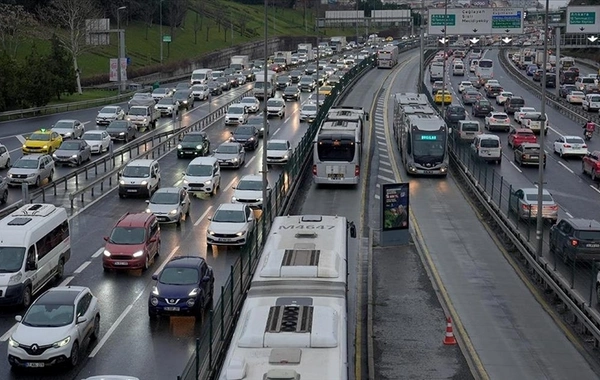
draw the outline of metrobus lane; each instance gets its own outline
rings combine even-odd
[[[595,378],[596,370],[577,339],[551,310],[549,306],[525,277],[511,257],[494,238],[493,232],[484,227],[476,213],[465,207],[463,195],[452,179],[435,184],[417,180],[410,180],[417,187],[411,191],[413,210],[423,237],[444,286],[460,319],[456,323],[463,326],[481,363],[491,377],[510,373],[512,377],[529,378],[549,369],[558,376],[566,378],[575,375],[570,371],[577,370],[580,378]],[[493,169],[501,170],[504,180],[513,182],[513,186],[534,187],[533,177],[528,177],[516,166],[511,165],[506,157],[500,168],[489,163],[488,175],[493,173]],[[551,163],[549,157],[546,170],[558,170],[559,165]],[[449,242],[457,242],[456,248],[448,250]],[[522,231],[526,230],[524,224],[515,220]],[[508,185],[504,191],[504,200],[508,200]],[[480,185],[486,179],[489,185],[491,178],[480,178]],[[533,238],[535,242],[535,228],[530,228]],[[566,359],[571,365],[561,365]],[[559,351],[549,347],[560,347]],[[560,210],[560,216],[567,215]],[[562,341],[556,344],[557,337]],[[446,237],[439,240],[436,236]]]
[[[245,164],[238,170],[223,169],[221,189],[216,196],[193,199],[189,220],[183,222],[179,229],[174,225],[163,225],[161,229],[161,254],[146,272],[136,271],[129,273],[103,273],[101,263],[104,243],[103,238],[125,212],[144,212],[146,205],[143,199],[130,198],[120,199],[114,191],[107,192],[95,203],[72,218],[72,259],[66,264],[64,284],[89,286],[100,300],[102,319],[100,341],[84,352],[86,357],[92,354],[97,357],[68,372],[56,371],[57,376],[64,378],[85,377],[92,374],[115,372],[114,368],[122,368],[124,373],[133,374],[141,378],[159,380],[172,377],[173,371],[180,372],[188,359],[200,326],[189,318],[158,321],[154,329],[148,323],[147,300],[153,285],[152,275],[173,255],[189,254],[204,256],[215,272],[215,290],[219,296],[220,288],[230,273],[230,267],[239,256],[239,249],[216,248],[207,251],[205,235],[208,224],[208,218],[221,203],[229,203],[233,194],[232,188],[244,174],[257,174],[261,169],[261,147],[254,152],[249,152]],[[295,147],[306,131],[307,125],[298,121],[299,102],[288,102],[286,117],[282,120],[270,119],[272,137],[289,140]],[[162,186],[180,186],[183,172],[190,160],[177,159],[174,151],[159,161],[162,169]],[[23,312],[17,308],[3,315],[0,330],[7,340],[14,322],[13,316]],[[227,139],[229,128],[220,125],[208,130],[211,141],[216,145]],[[273,185],[281,173],[281,168],[271,167],[268,181]],[[156,358],[149,356],[145,350],[132,350],[132,347],[154,347],[160,352]],[[8,364],[0,374],[1,378],[10,378]],[[155,366],[168,358],[169,366]],[[0,350],[0,356],[5,353],[4,345]],[[135,329],[130,329],[130,322],[136,325]]]
[[[119,165],[129,159],[129,154],[119,155],[120,149],[125,150],[125,147],[136,146],[139,140],[157,134],[177,129],[183,126],[189,126],[205,117],[210,110],[214,110],[238,98],[241,94],[249,89],[249,84],[214,98],[210,105],[206,102],[199,103],[189,111],[182,111],[180,121],[169,117],[161,118],[155,129],[136,134],[136,139],[126,144],[115,141],[113,147],[115,154],[115,164]],[[14,135],[7,141],[3,142],[10,152],[11,160],[13,164],[22,156],[21,147],[29,133]],[[90,170],[88,176],[80,175],[77,182],[80,186],[90,182],[105,172],[105,165],[98,165],[97,170]],[[55,181],[78,169],[77,167],[56,165],[53,178]],[[22,198],[21,186],[9,187],[9,193],[7,204],[15,203]],[[92,119],[86,121],[86,131],[95,130],[105,130],[106,128],[95,125],[95,116],[98,110],[94,110]],[[23,128],[27,127],[33,131],[41,127],[34,119],[24,119],[19,127]],[[69,113],[69,117],[74,118],[79,116],[82,121],[91,110],[81,110]],[[109,152],[94,154],[90,161],[100,160],[107,156]],[[74,178],[68,181],[67,185],[72,189],[77,185]],[[9,168],[1,168],[0,175],[4,176],[8,174]],[[139,152],[145,152],[151,145],[147,144],[140,148]],[[138,154],[138,150],[134,149],[133,154]],[[56,116],[63,119],[67,116]],[[20,139],[12,138],[19,135]],[[31,187],[32,192],[36,187]],[[83,165],[89,164],[86,161]],[[47,184],[48,180],[42,183]]]

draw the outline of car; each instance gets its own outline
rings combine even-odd
[[[11,164],[11,157],[10,152],[7,148],[7,147],[1,144],[0,145],[0,167],[6,169],[10,168]]]
[[[536,112],[537,112],[535,108],[533,107],[520,107],[518,111],[514,113],[514,119],[518,124],[522,124],[522,119],[527,113]]]
[[[248,118],[248,120],[246,124],[246,126],[253,126],[257,128],[259,132],[259,137],[263,137],[265,128],[264,127],[264,118],[262,113]],[[267,135],[269,134],[270,126],[270,125],[268,118],[266,122],[267,128]]]
[[[510,128],[511,124],[509,116],[503,112],[492,112],[485,117],[485,128],[491,131],[494,129],[501,129],[508,132]]]
[[[239,87],[240,84],[238,75],[234,74],[229,74],[231,75],[227,75],[226,77],[229,81],[231,85],[231,88],[234,88]]]
[[[539,70],[538,66],[534,64],[535,65],[531,65],[527,66],[526,71],[526,75],[529,76],[533,76],[535,72],[536,72]]]
[[[206,239],[207,247],[211,247],[214,245],[237,246],[243,246],[248,242],[249,234],[253,230],[255,223],[254,213],[248,205],[239,203],[225,203],[218,206],[212,217],[208,218],[210,222],[207,229]]]
[[[215,195],[220,186],[221,176],[220,166],[217,158],[211,156],[209,157],[199,157],[192,160],[187,167],[182,181],[183,185],[183,188],[193,195],[198,195],[195,193],[199,192],[210,195]]]
[[[247,175],[244,175],[233,188],[234,192],[230,203],[240,203],[245,204],[252,208],[256,208],[261,209],[263,205],[263,180],[262,175],[254,174]],[[270,192],[271,188],[267,182],[265,191]]]
[[[195,98],[190,88],[186,89],[177,89],[173,95],[174,102],[180,109],[184,108],[187,112],[194,107]]]
[[[51,154],[59,148],[63,140],[59,134],[50,130],[45,129],[41,129],[32,133],[25,138],[25,142],[22,146],[22,153],[26,155],[27,154],[37,153],[44,154]]]
[[[441,91],[437,91],[434,97],[434,102],[437,104],[443,104],[441,103],[447,104],[451,104],[452,102],[452,97],[451,93],[447,90],[439,90]]]
[[[537,138],[535,134],[530,129],[526,128],[513,128],[509,131],[508,138],[508,143],[509,147],[516,148],[523,143],[537,143]]]
[[[213,96],[217,96],[223,94],[223,90],[222,86],[218,81],[214,80],[212,80],[207,84],[209,88],[210,94]]]
[[[291,84],[291,80],[289,76],[285,75],[280,75],[282,76],[278,76],[276,80],[276,89],[279,90],[284,90],[287,86]]]
[[[247,77],[247,76],[240,72],[236,72],[234,75],[236,80],[238,84],[238,86],[246,84],[248,80]]]
[[[160,254],[161,236],[160,229],[157,217],[154,214],[142,212],[138,213],[130,213],[128,212],[117,221],[109,236],[103,237],[106,242],[102,257],[103,257],[103,267],[104,271],[115,270],[128,270],[141,269],[144,271],[148,269],[156,256]]]
[[[191,88],[190,83],[186,82],[182,82],[177,84],[174,90],[174,92],[181,90],[187,90]]]
[[[569,93],[573,91],[577,91],[577,89],[575,85],[573,84],[564,84],[559,87],[559,96],[563,98],[567,98],[566,97]]]
[[[250,96],[248,97],[243,97],[240,101],[239,105],[240,104],[244,105],[246,108],[248,113],[257,113],[260,109],[260,102],[256,97]]]
[[[466,120],[467,113],[464,107],[456,105],[451,105],[446,108],[444,119],[449,126],[453,126],[457,125],[460,120]]]
[[[565,263],[572,261],[585,260],[594,261],[600,258],[600,223],[592,219],[568,218],[570,219],[562,219],[550,228],[549,239],[549,245],[550,253],[560,255]]]
[[[193,95],[195,100],[207,100],[210,95],[210,90],[207,84],[196,84],[191,87],[192,95]]]
[[[59,148],[52,155],[53,158],[56,164],[63,164],[80,166],[82,162],[89,161],[91,160],[91,149],[85,140],[68,140],[63,142]]]
[[[154,98],[151,93],[135,93],[132,98],[128,103],[128,107],[139,106],[154,106],[156,102]]]
[[[517,110],[518,112],[520,108],[525,107],[525,101],[523,97],[519,96],[512,96],[507,99],[504,103],[504,112],[508,114],[514,114]]]
[[[51,131],[58,133],[63,139],[78,139],[82,136],[85,131],[85,126],[82,122],[78,120],[69,119],[67,120],[59,120],[52,126]]]
[[[596,181],[596,179],[600,178],[600,151],[594,151],[590,152],[582,158],[582,170],[584,174],[590,174],[592,181]]]
[[[240,103],[234,103],[229,106],[226,113],[225,118],[225,125],[237,125],[246,124],[248,117],[248,112],[246,106]]]
[[[161,177],[160,166],[158,161],[154,159],[133,159],[127,163],[123,169],[118,174],[119,179],[118,188],[118,192],[120,199],[129,196],[141,195],[149,197],[160,187]]]
[[[498,95],[504,91],[502,87],[497,85],[486,86],[485,91],[486,97],[495,99]]]
[[[462,101],[464,105],[471,105],[476,103],[482,97],[480,93],[477,90],[473,89],[467,89],[461,94]]]
[[[501,164],[502,160],[502,147],[500,139],[497,135],[489,134],[480,134],[475,136],[473,141],[470,147],[472,156],[484,161],[489,162],[491,161],[497,164]]]
[[[292,70],[289,75],[290,81],[291,84],[295,84],[299,83],[300,80],[303,75],[302,71],[297,69],[296,70]]]
[[[156,102],[160,101],[163,97],[171,97],[174,91],[172,88],[166,87],[160,87],[155,89],[154,89],[152,93],[152,96],[155,101]]]
[[[477,117],[484,117],[494,110],[489,100],[485,99],[478,99],[474,104],[471,111],[472,116]]]
[[[556,86],[556,74],[549,72],[547,72],[546,75],[546,87],[549,88],[555,88]],[[539,84],[542,85],[542,83]]]
[[[443,89],[444,87],[444,82],[442,81],[434,81],[432,85],[432,87],[431,94],[434,95],[439,91]]]
[[[583,110],[589,112],[598,112],[600,109],[600,95],[596,94],[587,94],[583,101],[582,106]]]
[[[576,136],[561,136],[556,139],[553,145],[555,154],[556,152],[560,157],[569,156],[576,156],[583,157],[587,155],[588,151],[587,146],[585,142],[582,137]]]
[[[321,85],[318,90],[320,95],[327,96],[331,95],[332,92],[334,87],[326,85]]]
[[[516,164],[519,164],[519,166],[530,165],[539,166],[540,162],[540,157],[543,153],[544,160],[543,163],[543,167],[546,168],[546,162],[547,158],[545,152],[543,151],[538,143],[523,143],[514,149],[514,160]]]
[[[512,92],[504,91],[500,92],[496,97],[496,104],[501,105],[503,105],[509,97],[510,97],[514,96]]]
[[[584,92],[580,91],[571,91],[570,93],[566,95],[566,101],[572,104],[582,104],[585,98],[585,96]]]
[[[245,68],[247,69],[243,69],[241,73],[246,77],[246,82],[253,82],[255,79],[255,73],[249,68]]]
[[[528,112],[520,117],[521,123],[523,127],[531,129],[535,133],[540,133],[543,127],[544,131],[544,134],[547,135],[549,127],[548,126],[548,115],[542,116],[541,112]]]
[[[467,80],[468,81],[461,81],[459,84],[458,88],[458,92],[462,94],[466,89],[474,88],[472,82]]]
[[[101,109],[98,113],[96,117],[96,125],[107,125],[111,122],[115,120],[124,120],[126,112],[119,106],[106,106]]]
[[[159,223],[175,223],[179,227],[185,215],[186,221],[189,216],[191,202],[188,194],[185,189],[178,187],[165,187],[157,190],[147,202],[148,204],[146,211],[155,215]]]
[[[318,92],[314,91],[316,92],[311,93],[305,103],[311,104],[309,103],[317,104],[317,102],[319,106],[322,106],[324,104],[325,98],[324,96],[319,96]]]
[[[537,218],[538,202],[538,188],[534,187],[530,188],[521,188],[516,190],[510,195],[509,202],[509,211],[517,214],[518,218],[528,220]],[[542,216],[544,220],[548,220],[552,223],[556,223],[558,216],[558,206],[549,192],[545,189],[543,189],[542,198]]]
[[[203,313],[212,308],[214,293],[214,271],[206,262],[204,258],[197,256],[176,256],[167,262],[159,273],[153,275],[152,279],[156,281],[148,298],[148,314],[151,319],[161,315],[190,315],[202,317]]]
[[[89,341],[98,340],[100,332],[100,310],[98,301],[89,288],[80,286],[58,286],[48,290],[38,297],[30,306],[24,316],[19,315],[15,317],[17,324],[8,340],[8,361],[12,368],[42,368],[57,365],[66,364],[70,367],[77,367],[84,352],[82,348]]]
[[[540,69],[539,69],[534,72],[533,71],[532,80],[535,82],[540,82],[542,78],[543,72],[544,74],[544,70]]]
[[[44,154],[34,154],[23,156],[16,161],[9,170],[7,175],[9,183],[9,185],[20,185],[23,183],[39,187],[46,178],[50,183],[52,180],[54,175],[55,165],[50,155]]]
[[[239,143],[243,146],[245,150],[249,151],[253,151],[257,149],[259,144],[259,130],[254,126],[241,126],[232,131],[231,134],[230,141]]]
[[[220,167],[227,167],[240,168],[245,162],[245,152],[244,148],[241,143],[233,142],[224,142],[213,152],[213,156],[218,160]]]
[[[223,91],[228,91],[232,88],[230,80],[226,77],[219,77],[215,80],[220,84]],[[213,75],[214,77],[214,73],[213,71]]]
[[[286,87],[287,88],[283,91],[282,98],[286,101],[297,101],[300,99],[300,95],[301,91],[297,85],[290,85]]]
[[[484,91],[489,89],[490,87],[494,86],[501,87],[501,86],[498,80],[489,78],[487,79],[486,80],[484,86]]]
[[[126,120],[117,120],[119,121],[114,121],[105,129],[108,134],[113,141],[123,141],[126,143],[136,138],[137,128],[133,122]]]
[[[182,158],[188,156],[197,157],[202,156],[206,156],[210,154],[210,142],[206,133],[207,132],[189,132],[184,135],[177,146],[177,157]]]
[[[111,143],[111,139],[109,135],[106,131],[96,130],[92,130],[90,131],[86,131],[82,137],[82,140],[86,141],[90,148],[92,154],[96,153],[99,154],[103,153],[109,150],[109,147]]]
[[[333,87],[335,87],[341,80],[341,76],[333,74],[334,75],[330,75],[327,79],[327,84]]]
[[[271,140],[267,141],[267,156],[266,161],[268,165],[279,164],[286,164],[291,156],[292,154],[292,150],[290,142],[287,140],[283,140]]]
[[[165,96],[156,103],[155,107],[161,114],[161,116],[172,116],[173,114],[177,114],[179,106],[178,104],[172,96]]]
[[[482,83],[480,82],[478,77],[476,76],[470,76],[468,80],[470,81],[475,89],[479,89],[482,87]]]
[[[269,99],[268,99],[266,104],[267,112],[267,116],[276,116],[282,119],[284,117],[285,113],[285,101],[281,98],[271,98]]]
[[[300,88],[302,92],[313,92],[316,86],[316,83],[312,76],[307,74],[307,75],[302,76],[299,82],[299,88]]]

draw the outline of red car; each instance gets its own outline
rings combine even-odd
[[[104,238],[106,242],[103,257],[103,266],[105,271],[113,269],[118,270],[147,269],[159,252],[161,239],[159,223],[155,215],[151,213],[127,213],[118,220],[110,235]]]
[[[279,64],[274,64],[276,63],[269,65],[269,70],[273,71],[277,73],[278,73],[284,70],[283,69]]]
[[[537,138],[531,129],[527,128],[511,128],[508,137],[508,145],[514,149],[518,147],[523,143],[537,143]]]

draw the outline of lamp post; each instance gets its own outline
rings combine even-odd
[[[263,134],[262,169],[262,187],[263,209],[263,218],[265,217],[265,210],[270,210],[270,204],[267,204],[268,198],[268,193],[267,186],[268,182],[267,149],[267,142],[269,134],[267,116],[267,107],[268,95],[267,91],[268,81],[267,77],[268,73],[268,0],[264,0],[264,69],[263,67],[264,78],[263,89],[264,87],[263,112]],[[266,222],[263,220],[262,226],[266,228]],[[266,230],[263,230],[263,239],[266,232]]]
[[[422,92],[426,90],[422,88],[422,84],[424,77],[424,33],[425,25],[424,20],[426,11],[425,7],[424,0],[421,0],[421,6],[420,29],[420,52],[419,59],[420,57],[419,72],[419,77],[418,86]]]
[[[316,65],[316,106],[317,108],[316,117],[318,117],[320,108],[319,97],[320,84],[319,83],[319,77],[320,55],[321,53],[319,44],[320,40],[319,11],[320,10],[319,5],[321,0],[317,0],[316,17],[315,19],[316,23],[316,45],[317,50]]]
[[[544,36],[544,45],[543,43],[544,52],[542,64],[542,79],[541,77],[542,92],[540,112],[541,114],[541,124],[539,142],[540,148],[540,152],[538,172],[538,187],[537,185],[538,193],[536,222],[537,256],[542,258],[543,252],[543,233],[544,223],[542,209],[543,211],[543,192],[545,159],[544,142],[545,132],[547,123],[546,112],[546,101],[547,97],[546,86],[546,69],[548,50],[548,29],[549,7],[549,0],[545,0],[545,8]]]
[[[442,88],[442,92],[441,99],[442,97],[441,108],[441,114],[444,118],[445,99],[446,89],[446,73],[447,65],[446,67],[447,57],[447,53],[448,49],[447,48],[448,44],[447,37],[447,26],[448,4],[448,0],[445,0],[444,24],[443,37],[444,50],[443,71]]]
[[[120,95],[122,90],[122,74],[121,61],[124,55],[124,31],[121,30],[120,23],[120,11],[126,9],[126,6],[122,6],[117,9],[117,19],[118,41],[118,60],[117,69],[118,91],[118,95]]]
[[[159,23],[160,33],[159,31],[160,37],[160,62],[162,65],[163,61],[163,31],[162,26],[163,28],[162,15],[162,6],[163,0],[159,0]]]

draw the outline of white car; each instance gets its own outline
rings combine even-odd
[[[492,112],[487,116],[485,118],[485,128],[491,131],[494,129],[500,129],[505,131],[509,131],[511,124],[509,116],[503,112]]]
[[[477,59],[472,59],[470,64],[469,71],[473,73],[475,73],[478,63],[479,60]]]
[[[461,81],[458,87],[458,92],[461,93],[467,89],[472,88],[473,88],[473,85],[471,81]]]
[[[7,173],[8,183],[10,185],[17,185],[22,186],[23,183],[39,187],[46,178],[50,183],[54,177],[55,165],[54,161],[50,155],[42,154],[28,154],[20,157],[12,166]]]
[[[518,111],[514,113],[514,119],[517,123],[521,124],[522,122],[522,117],[527,113],[533,112],[537,112],[535,108],[533,107],[521,107]]]
[[[596,111],[596,112],[600,110],[600,95],[598,94],[587,94],[582,104],[582,106],[584,110],[589,112]]]
[[[207,84],[196,84],[191,87],[192,92],[192,96],[193,94],[195,100],[207,100],[210,94],[210,90]]]
[[[569,156],[578,156],[582,157],[588,154],[588,150],[585,142],[582,137],[576,136],[560,136],[554,143],[554,152],[560,155],[560,157]]]
[[[220,187],[221,177],[220,167],[217,158],[210,156],[212,157],[198,157],[192,160],[184,173],[183,184],[184,189],[193,194],[197,192],[201,192],[207,194],[212,195],[216,194],[218,188]]]
[[[234,192],[230,203],[240,203],[245,204],[253,208],[262,208],[263,202],[263,197],[262,193],[263,187],[263,182],[262,175],[244,175],[237,184],[237,185],[233,187]],[[270,191],[270,185],[267,183],[266,191]]]
[[[314,103],[310,103],[306,102],[302,107],[300,111],[299,116],[300,121],[302,121],[311,122],[315,120],[317,113],[317,105]]]
[[[503,91],[498,95],[496,97],[496,104],[501,105],[503,105],[506,101],[508,98],[513,96],[513,92]]]
[[[174,97],[168,96],[159,100],[155,106],[155,109],[161,113],[161,116],[167,116],[165,115],[171,116],[175,113],[177,113],[179,107],[179,103],[172,98]]]
[[[91,130],[93,131],[88,131],[83,134],[82,138],[90,147],[92,155],[94,153],[98,154],[106,152],[109,148],[111,142],[111,138],[109,134],[105,131],[97,130]]]
[[[218,146],[216,150],[213,152],[213,156],[217,159],[220,166],[222,167],[226,166],[238,169],[245,163],[245,151],[243,145],[237,142],[225,142]]]
[[[582,104],[584,100],[585,96],[585,94],[581,91],[571,91],[566,97],[566,101],[572,104]]]
[[[291,156],[292,154],[292,150],[290,142],[287,140],[269,140],[267,143],[267,156],[266,161],[268,165],[275,164],[286,164]]]
[[[257,113],[260,109],[260,102],[256,97],[250,96],[252,97],[245,97],[241,99],[240,104],[244,105],[249,113]]]
[[[254,213],[248,205],[239,203],[226,203],[219,206],[211,218],[209,218],[210,222],[207,231],[206,239],[208,248],[214,245],[241,246],[247,244],[248,235],[252,230],[255,223]]]
[[[85,127],[83,123],[78,120],[59,120],[52,126],[51,130],[56,133],[60,134],[63,139],[76,139],[81,138],[85,131]]]
[[[11,158],[9,150],[4,145],[0,144],[0,167],[3,168],[10,168],[11,164]]]
[[[166,88],[157,88],[152,92],[152,96],[156,102],[160,101],[163,98],[172,96],[173,92],[174,92],[173,89],[164,87]]]
[[[82,380],[140,380],[139,378],[130,376],[112,375],[102,375],[98,376],[94,376],[90,377]]]
[[[229,106],[227,112],[225,116],[225,125],[236,125],[245,124],[248,119],[248,113],[247,109],[244,105],[240,103],[236,103]]]
[[[528,128],[535,133],[539,133],[542,128],[543,123],[545,134],[547,134],[548,130],[548,117],[546,113],[545,117],[545,121],[542,121],[542,116],[540,112],[529,112],[521,117],[521,123],[524,128]]]
[[[107,125],[116,120],[124,120],[125,116],[125,111],[119,106],[106,106],[99,111],[96,117],[96,125]]]
[[[267,102],[266,107],[267,105],[267,116],[276,116],[280,118],[283,118],[285,114],[285,102],[283,99],[279,98],[270,98]]]
[[[71,367],[77,366],[84,352],[83,348],[89,337],[92,341],[99,337],[100,329],[100,312],[97,298],[92,294],[89,288],[77,286],[58,286],[48,290],[33,302],[23,317],[19,316],[14,317],[18,323],[16,328],[9,338],[8,351],[8,361],[12,367],[39,368],[66,363]]]
[[[175,223],[180,226],[185,214],[186,221],[189,216],[191,202],[188,194],[185,189],[178,187],[159,188],[147,202],[148,206],[146,210],[147,213],[153,213],[159,222],[168,223]]]
[[[487,89],[491,87],[492,86],[500,86],[501,88],[499,81],[494,79],[489,79],[485,84],[484,89]]]

